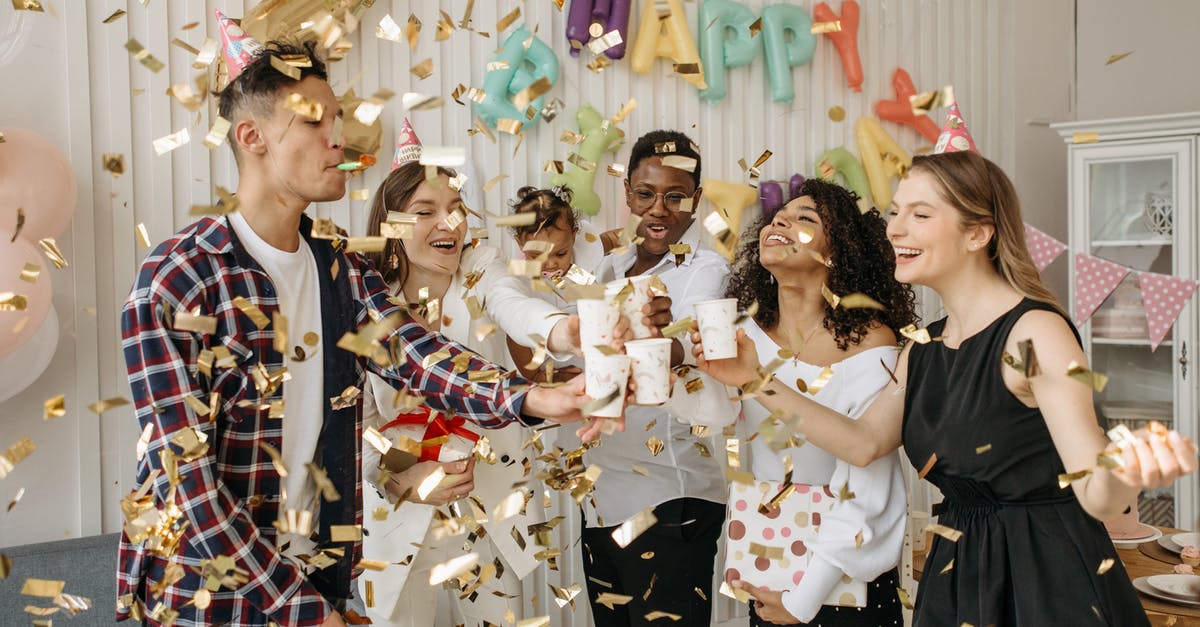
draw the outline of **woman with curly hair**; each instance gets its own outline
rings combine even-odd
[[[875,212],[860,214],[854,194],[836,185],[811,178],[802,187],[801,195],[745,232],[727,292],[745,310],[758,303],[757,313],[739,326],[754,344],[762,364],[789,353],[791,357],[774,372],[775,378],[836,411],[856,417],[886,385],[898,355],[897,330],[915,321],[912,290],[893,279],[894,262],[883,219]],[[751,468],[757,481],[784,482],[790,457],[792,482],[827,487],[826,493],[853,494],[853,498],[843,498],[822,516],[816,540],[807,543],[810,561],[801,578],[787,591],[747,586],[755,599],[751,607],[751,625],[776,624],[863,625],[901,625],[901,608],[896,595],[897,571],[905,531],[906,495],[897,452],[891,453],[860,469],[811,444],[773,451],[765,436],[750,439]],[[743,403],[746,430],[756,430],[761,423],[776,420],[769,409],[753,400]],[[863,293],[883,308],[837,306],[828,293],[840,296]],[[852,590],[866,589],[865,598],[843,599],[845,576],[860,582]],[[755,581],[762,573],[739,573],[730,568],[725,579]],[[736,535],[738,512],[730,510],[730,531]],[[770,560],[768,568],[781,568],[780,562]]]

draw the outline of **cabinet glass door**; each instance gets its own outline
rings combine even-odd
[[[1131,269],[1082,329],[1093,369],[1110,377],[1107,385],[1096,397],[1097,413],[1110,427],[1121,423],[1135,429],[1154,419],[1194,437],[1194,424],[1176,424],[1181,402],[1189,404],[1190,394],[1181,389],[1186,361],[1178,357],[1195,348],[1178,339],[1189,325],[1175,326],[1156,350],[1152,350],[1138,276],[1139,271],[1190,276],[1190,252],[1180,253],[1180,243],[1193,241],[1183,233],[1191,227],[1190,140],[1154,142],[1076,148],[1076,173],[1082,175],[1084,217],[1074,233],[1073,252],[1085,252]],[[1138,502],[1141,522],[1174,527],[1178,521],[1190,528],[1194,521],[1194,500],[1190,497],[1181,499],[1180,489],[1191,495],[1196,491],[1193,477],[1171,488],[1144,492]],[[1190,520],[1177,520],[1185,510]],[[1180,322],[1189,314],[1190,307],[1185,309]]]

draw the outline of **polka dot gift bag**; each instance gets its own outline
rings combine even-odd
[[[726,551],[724,579],[728,582],[739,579],[757,586],[779,591],[795,588],[804,577],[811,555],[807,545],[816,539],[823,515],[831,511],[838,501],[836,495],[826,486],[795,484],[790,494],[781,495],[782,482],[756,480],[753,484],[734,482],[730,484],[726,533]],[[867,599],[867,583],[844,575],[823,604],[847,607],[864,607]]]

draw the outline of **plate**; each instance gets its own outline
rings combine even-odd
[[[1186,532],[1173,534],[1169,538],[1171,544],[1174,548],[1168,547],[1175,553],[1180,553],[1183,547],[1190,545],[1195,546],[1200,546],[1200,533],[1194,532]]]
[[[1200,576],[1181,574],[1164,574],[1147,577],[1147,585],[1163,593],[1186,601],[1200,602]]]
[[[1200,608],[1200,602],[1184,600],[1161,592],[1149,585],[1147,581],[1150,577],[1140,577],[1132,580],[1133,587],[1139,592],[1156,599],[1172,604],[1194,608]]]
[[[1140,544],[1158,539],[1161,544],[1163,533],[1158,529],[1144,524],[1140,527],[1145,527],[1149,533],[1143,537],[1118,539],[1110,537],[1115,547],[1119,549],[1136,549]],[[1173,552],[1177,553],[1180,551],[1176,550]]]

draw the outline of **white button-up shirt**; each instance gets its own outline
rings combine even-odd
[[[626,430],[602,437],[601,445],[588,451],[584,457],[585,464],[597,464],[603,471],[595,483],[594,504],[585,498],[584,509],[588,528],[619,525],[642,510],[677,498],[690,497],[721,503],[726,502],[726,484],[718,457],[724,449],[715,447],[713,435],[720,436],[720,428],[706,438],[692,435],[690,425],[680,421],[680,417],[690,422],[692,417],[679,415],[680,407],[697,405],[670,401],[661,407],[628,406],[625,412]],[[692,250],[678,266],[670,253],[644,274],[656,274],[667,287],[672,303],[672,314],[675,320],[694,316],[693,306],[696,302],[724,297],[725,284],[731,268],[724,258],[700,242],[701,225],[697,219],[681,238],[680,243],[689,244]],[[636,261],[636,250],[632,246],[625,252],[606,256],[596,272],[598,280],[604,282],[624,278]],[[646,444],[654,436],[664,444],[661,452],[654,456]],[[684,344],[687,362],[691,362],[690,345],[685,336],[679,336]],[[676,385],[675,395],[683,393],[682,385]],[[709,391],[725,395],[724,388]]]

